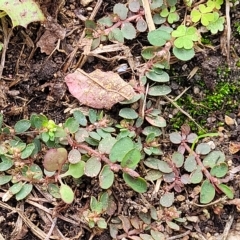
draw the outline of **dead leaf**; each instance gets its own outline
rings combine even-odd
[[[108,72],[104,72],[98,69],[89,74],[78,68],[74,73],[69,74],[65,77],[65,81],[71,94],[78,99],[80,103],[96,109],[109,109],[115,104],[124,100],[130,100],[135,94],[134,90],[133,90],[132,86],[125,82],[119,75],[115,73],[110,71]]]
[[[235,124],[235,120],[232,118],[226,115],[225,116],[225,123],[230,126],[230,125],[234,125]]]
[[[57,45],[57,42],[59,39],[62,40],[64,39],[66,34],[66,30],[63,28],[57,23],[50,19],[48,19],[49,21],[47,22],[45,26],[46,30],[37,43],[37,47],[40,47],[42,53],[47,53],[45,54],[49,55],[53,52]]]
[[[229,148],[229,152],[232,154],[234,154],[238,152],[239,150],[240,152],[240,143],[238,143],[230,142]]]
[[[131,222],[130,224],[129,218],[122,215],[120,215],[119,218],[122,222],[123,226],[122,224],[123,228],[123,230],[127,233],[128,233],[131,227]]]

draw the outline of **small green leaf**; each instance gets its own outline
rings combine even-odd
[[[89,137],[93,138],[94,140],[99,141],[101,140],[101,136],[97,133],[93,131],[91,132],[89,132]]]
[[[97,120],[97,111],[93,109],[89,109],[89,113],[88,118],[89,116],[89,120],[93,125]]]
[[[150,8],[153,10],[159,8],[163,5],[163,0],[152,0],[151,3]]]
[[[151,230],[150,232],[152,237],[153,237],[154,240],[165,240],[165,235],[163,233],[156,230]]]
[[[137,21],[136,27],[139,32],[145,32],[147,29],[147,24],[145,20],[141,18]]]
[[[136,38],[136,31],[132,23],[126,22],[127,23],[123,23],[121,27],[121,31],[123,35],[124,38],[131,40],[135,38]]]
[[[211,170],[210,172],[212,176],[215,176],[219,178],[223,177],[227,174],[228,170],[228,165],[225,163],[220,163],[219,165],[215,165]]]
[[[160,168],[158,167],[160,163],[161,163],[159,159],[150,157],[148,158],[145,160],[144,159],[144,164],[148,167],[152,169],[158,170]]]
[[[122,31],[118,28],[114,28],[109,34],[109,40],[115,42],[113,41],[117,41],[121,43],[124,43],[124,37]]]
[[[214,198],[215,196],[215,189],[213,185],[208,181],[210,180],[205,180],[202,185],[201,187],[200,198],[200,202],[204,204],[210,203]]]
[[[69,168],[67,172],[59,176],[62,176],[60,177],[72,176],[74,178],[79,178],[83,176],[84,174],[85,162],[83,161],[81,161],[75,164],[69,164]]]
[[[158,127],[152,126],[148,126],[144,128],[142,132],[143,134],[147,136],[148,135],[152,133],[156,136],[154,137],[157,137],[161,135],[162,133],[162,132]]]
[[[103,203],[102,204],[102,208],[105,212],[107,210],[109,206],[111,206],[110,202],[111,204],[111,198],[110,200],[109,195],[107,191],[105,192],[104,192],[101,194],[99,202]]]
[[[155,55],[157,50],[155,47],[143,47],[141,54],[143,58],[148,60],[154,58]]]
[[[127,173],[123,173],[123,178],[127,185],[133,189],[135,191],[139,193],[143,193],[147,191],[147,185],[146,181],[142,178],[141,177],[135,178],[134,178],[128,174]]]
[[[32,184],[24,184],[20,191],[14,196],[16,196],[16,200],[18,201],[23,199],[25,198],[31,193],[33,186]]]
[[[55,198],[61,198],[60,192],[60,188],[55,184],[50,183],[49,185],[48,183],[48,192]]]
[[[180,133],[178,132],[174,132],[169,134],[170,140],[172,143],[176,144],[180,144],[182,140],[182,137]]]
[[[100,18],[97,22],[102,25],[108,27],[110,27],[114,24],[113,23],[110,17],[102,17],[104,18]]]
[[[84,171],[85,175],[86,175],[90,177],[94,177],[98,175],[101,169],[101,162],[99,158],[95,157],[92,157],[88,159],[85,165]]]
[[[77,132],[75,134],[75,140],[79,143],[84,142],[85,140],[85,138],[89,137],[89,132],[84,128],[79,128]]]
[[[171,39],[171,35],[168,32],[161,29],[156,29],[158,30],[154,30],[150,32],[149,32],[147,37],[149,42],[154,46],[163,46],[165,45],[167,41]]]
[[[127,17],[128,12],[128,8],[123,4],[122,3],[118,3],[114,5],[113,9],[113,13],[118,15],[119,16],[121,20],[125,20]]]
[[[134,119],[138,118],[138,114],[134,109],[130,108],[122,108],[119,113],[119,116],[123,117],[121,118],[130,119]]]
[[[88,18],[85,22],[85,27],[91,29],[96,29],[97,24],[92,20],[88,20]]]
[[[158,170],[157,170],[152,169],[148,171],[146,177],[145,175],[145,179],[148,181],[152,181],[151,182],[155,181],[160,178],[161,178],[163,174]]]
[[[209,144],[205,143],[201,143],[197,145],[196,150],[195,150],[197,154],[201,154],[204,155],[208,154],[211,150],[211,148]]]
[[[13,166],[14,162],[13,160],[3,155],[1,157],[2,162],[0,162],[0,171],[4,171],[8,170]]]
[[[168,82],[169,80],[169,75],[164,71],[160,70],[157,74],[155,71],[150,71],[146,73],[146,76],[153,81],[158,82]]]
[[[27,145],[25,149],[21,152],[21,159],[25,159],[29,157],[33,152],[35,148],[35,144],[33,143],[31,143]]]
[[[110,168],[109,165],[105,165],[102,169],[99,175],[99,183],[101,188],[103,189],[107,189],[111,187],[113,183],[114,179],[114,174]]]
[[[75,118],[71,117],[67,119],[64,125],[65,129],[66,127],[70,133],[74,133],[77,132],[78,128],[79,130],[79,124],[77,120]]]
[[[131,149],[124,157],[121,163],[121,166],[124,168],[128,168],[135,169],[137,166],[141,158],[141,154],[139,150],[137,149]]]
[[[24,119],[19,121],[15,124],[14,129],[16,133],[22,133],[28,130],[31,126],[31,122],[28,120],[27,120]]]
[[[190,176],[190,182],[194,184],[197,184],[201,182],[203,178],[203,174],[201,170],[201,169],[200,165],[198,168],[197,166],[197,169],[192,172]]]
[[[129,6],[130,11],[134,12],[138,12],[140,8],[140,4],[138,0],[130,0],[129,3],[128,8]]]
[[[29,168],[29,170],[27,170],[24,174],[24,171],[22,171],[22,173],[24,176],[29,178],[28,174],[26,173],[29,171],[30,171],[31,179],[35,179],[38,180],[42,179],[43,175],[42,169],[36,164],[32,164]]]
[[[5,184],[11,181],[12,180],[12,176],[10,175],[1,175],[0,178],[0,186]]]
[[[203,160],[203,164],[206,168],[207,167],[213,168],[214,166],[224,162],[225,160],[225,154],[223,152],[219,151],[215,151],[217,150],[210,152]]]
[[[178,152],[174,152],[172,156],[172,162],[175,163],[176,167],[179,168],[183,165],[184,159],[184,158],[183,154],[182,154]]]
[[[224,30],[224,26],[225,18],[223,17],[219,17],[219,13],[215,12],[213,13],[214,17],[213,21],[210,22],[206,27],[207,29],[211,31],[212,34],[215,34],[219,32],[217,31],[222,31]]]
[[[187,27],[183,25],[179,25],[177,29],[172,32],[172,36],[176,38],[174,42],[174,46],[180,49],[183,48],[187,50],[189,50],[193,48],[194,42],[199,40],[199,36],[196,28],[192,26],[191,27]]]
[[[70,163],[75,164],[81,161],[81,152],[80,154],[79,150],[75,149],[71,149],[68,154],[68,160]]]
[[[100,218],[99,218],[96,223],[97,223],[97,226],[101,229],[107,229],[107,224],[105,220],[106,219]]]
[[[162,196],[161,196],[160,200],[160,204],[164,207],[169,207],[173,204],[174,200],[174,193],[166,192],[168,193],[166,193]]]
[[[13,195],[18,193],[22,188],[24,184],[22,182],[18,182],[16,183],[9,188],[9,192]]]
[[[234,198],[234,194],[231,188],[230,189],[227,185],[223,184],[219,184],[218,187],[229,199],[233,199]]]
[[[171,88],[169,86],[165,85],[155,85],[157,86],[150,87],[148,93],[148,95],[153,96],[164,96],[170,93],[171,92]]]
[[[173,172],[173,171],[169,164],[166,162],[162,160],[161,159],[158,163],[158,168],[161,172],[165,173],[169,173]]]
[[[154,117],[146,116],[145,115],[145,119],[152,125],[158,127],[166,127],[166,121],[163,117],[159,116]]]
[[[166,221],[167,224],[169,228],[173,229],[177,231],[181,230],[180,229],[179,225],[178,225],[175,223],[171,221]]]
[[[61,184],[59,192],[61,196],[61,198],[65,203],[70,204],[73,202],[74,198],[74,193],[71,188],[67,185],[63,184]]]
[[[134,148],[134,144],[132,140],[128,137],[124,137],[120,139],[113,145],[113,146],[110,152],[110,153],[109,157],[112,162],[117,162],[115,161],[121,162],[126,154],[132,149]]]
[[[111,135],[107,137],[102,139],[99,143],[98,148],[99,152],[102,154],[107,153],[105,154],[109,154],[110,153],[113,146],[115,144],[117,140],[113,137]]]
[[[82,126],[86,126],[87,124],[87,120],[85,116],[81,111],[77,110],[76,109],[73,113],[73,115],[76,121]]]
[[[184,163],[184,169],[189,172],[191,172],[195,170],[197,166],[197,164],[194,156],[192,155],[191,155],[187,157]]]
[[[195,56],[195,53],[193,48],[191,49],[178,48],[174,46],[173,49],[173,54],[179,59],[183,61],[187,61],[191,59]]]
[[[91,211],[96,212],[98,214],[99,214],[103,211],[103,207],[102,202],[98,202],[96,198],[93,196],[91,196],[90,203],[90,205]]]

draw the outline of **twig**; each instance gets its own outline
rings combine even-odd
[[[193,202],[190,202],[190,204],[191,204],[198,207],[206,207],[214,205],[218,203],[221,203],[226,201],[227,197],[225,196],[221,198],[220,198],[217,200],[208,204],[197,204]]]
[[[34,235],[35,235],[39,238],[41,239],[45,239],[47,235],[39,228],[31,222],[31,220],[26,216],[25,215],[22,211],[16,208],[12,207],[7,204],[0,201],[0,206],[6,209],[10,210],[14,212],[17,212],[22,218],[25,224],[30,228]]]
[[[189,230],[184,233],[174,236],[167,238],[167,240],[172,240],[179,239],[185,236],[190,235],[188,234],[192,231]]]
[[[186,116],[193,122],[195,123],[198,128],[205,132],[206,132],[192,117],[180,107],[178,105],[175,101],[166,96],[163,97],[166,99],[171,103],[180,111]]]
[[[226,22],[227,26],[227,54],[226,52],[227,56],[227,60],[229,66],[230,64],[230,47],[231,31],[231,26],[230,11],[230,4],[229,0],[226,0],[225,5]]]
[[[145,14],[146,21],[148,26],[149,32],[155,30],[155,25],[152,18],[151,11],[149,3],[149,0],[142,0],[142,2]]]
[[[6,51],[7,51],[9,40],[10,42],[10,38],[12,34],[12,29],[8,30],[8,25],[6,20],[5,17],[2,17],[1,20],[3,33],[4,37],[4,41],[3,45],[1,61],[0,66],[0,79],[1,81],[3,71],[5,64]]]
[[[227,238],[231,227],[234,219],[234,213],[233,211],[230,215],[228,220],[225,226],[224,231],[222,235],[222,240],[226,240]]]
[[[44,240],[49,240],[50,236],[51,236],[55,226],[56,226],[57,220],[57,218],[55,217],[52,222],[51,228],[50,229],[47,235]]]
[[[0,240],[5,240],[2,235],[0,232]]]

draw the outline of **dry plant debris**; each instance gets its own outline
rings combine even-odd
[[[98,69],[89,74],[86,73],[82,70],[78,69],[73,73],[69,74],[65,77],[65,81],[68,87],[70,92],[74,97],[78,99],[80,103],[97,109],[109,109],[115,104],[124,100],[129,100],[134,97],[135,94],[133,88],[127,83],[117,74],[113,72],[104,72]]]

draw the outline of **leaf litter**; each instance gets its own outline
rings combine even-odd
[[[70,73],[65,77],[65,81],[71,94],[78,99],[81,104],[86,105],[93,108],[100,109],[109,109],[115,104],[124,100],[129,100],[134,97],[135,93],[133,87],[129,84],[124,81],[118,74],[111,71],[107,72],[104,72],[98,69],[94,71],[89,74],[78,68],[74,73]]]

